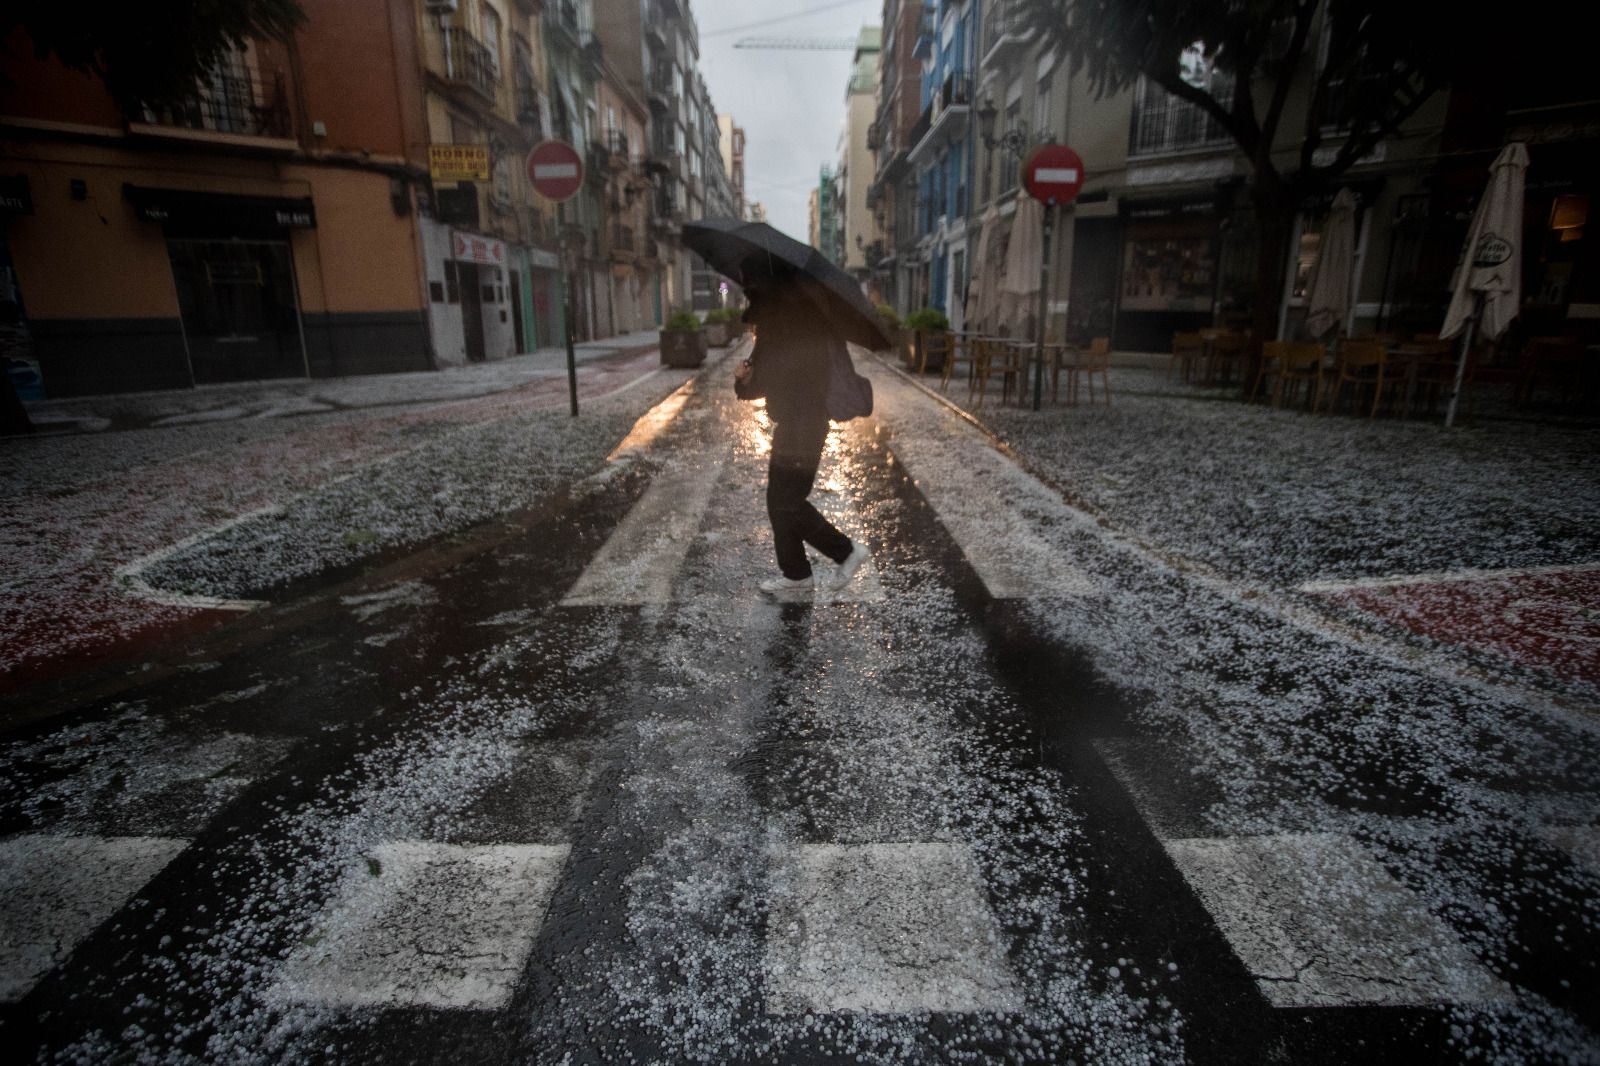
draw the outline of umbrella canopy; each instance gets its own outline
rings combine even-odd
[[[1000,286],[997,326],[1015,326],[1008,335],[1025,337],[1034,335],[1032,317],[1036,312],[1043,253],[1043,205],[1032,197],[1024,194],[1018,196],[1005,262],[1005,274]]]
[[[818,302],[830,324],[843,339],[876,351],[893,346],[884,331],[881,316],[868,300],[857,281],[815,249],[792,239],[769,225],[728,218],[706,218],[684,224],[683,241],[717,271],[744,285],[753,277],[794,271],[815,284],[805,286],[808,295]]]
[[[1320,337],[1346,321],[1350,312],[1351,290],[1351,276],[1354,264],[1356,199],[1350,188],[1344,188],[1335,197],[1322,237],[1309,294],[1309,312],[1305,326],[1313,337]]]
[[[964,324],[966,329],[973,332],[984,332],[989,326],[989,320],[999,281],[999,263],[990,261],[997,258],[994,253],[999,214],[997,208],[992,202],[982,217],[977,244],[973,257],[965,303]]]
[[[1518,313],[1521,293],[1521,255],[1524,176],[1529,161],[1525,145],[1516,142],[1506,145],[1491,166],[1488,186],[1479,203],[1452,284],[1452,297],[1440,337],[1453,337],[1462,332],[1473,315],[1475,302],[1482,298],[1481,320],[1478,327],[1489,338],[1499,337]]]

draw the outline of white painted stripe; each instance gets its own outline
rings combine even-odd
[[[267,601],[219,598],[179,593],[156,588],[144,580],[144,572],[171,556],[256,518],[278,513],[282,506],[274,504],[259,508],[212,526],[117,568],[115,577],[120,587],[130,596],[161,605],[191,609],[249,611],[266,605]]]
[[[187,840],[158,837],[120,837],[23,835],[0,842],[0,934],[0,1002],[17,1002],[44,976],[64,962],[78,944],[130,898],[187,846]]]
[[[1268,1000],[1277,1008],[1370,1005],[1396,1006],[1505,1003],[1515,1000],[1514,991],[1483,968],[1447,925],[1429,911],[1415,894],[1393,879],[1376,858],[1352,838],[1334,834],[1284,834],[1272,836],[1167,840],[1164,845]]]
[[[668,469],[657,476],[562,600],[564,606],[665,604],[671,601],[673,581],[693,543],[726,459],[722,458]]]
[[[552,163],[548,164],[535,164],[533,168],[533,175],[534,179],[557,178],[574,178],[578,176],[578,165],[573,163]]]
[[[1514,579],[1525,577],[1595,572],[1600,569],[1600,562],[1539,567],[1498,569],[1499,570],[1471,569],[1341,580],[1313,581],[1297,586],[1297,591],[1305,593],[1326,593],[1406,586]]]
[[[815,1012],[903,1014],[1021,1010],[1024,998],[1008,965],[1001,931],[986,901],[981,875],[966,846],[949,843],[880,843],[852,845],[802,845],[791,855],[792,875],[775,878],[773,883],[793,889],[771,901],[765,958],[767,1011],[776,1014]]]
[[[637,421],[626,436],[607,457],[608,463],[635,456],[648,449],[676,419],[689,399],[695,393],[698,377],[686,383],[649,411]]]
[[[1074,562],[1036,532],[1033,514],[1079,516],[1063,509],[1059,495],[994,448],[986,436],[950,411],[942,411],[938,435],[896,435],[889,441],[892,452],[905,467],[994,599],[1034,599],[1086,596],[1094,590],[1088,578]],[[894,373],[883,371],[876,361],[863,361],[859,366],[870,374],[880,405],[891,409],[926,401]]]
[[[1079,171],[1075,168],[1039,168],[1034,173],[1034,183],[1073,183],[1079,181]]]
[[[420,1006],[451,1009],[497,1009],[508,1004],[540,927],[569,850],[567,845],[499,845],[463,846],[417,841],[396,841],[376,847],[350,871],[338,896],[318,919],[312,935],[291,954],[268,995],[275,1002],[351,1007]]]

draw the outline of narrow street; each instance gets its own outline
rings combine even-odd
[[[512,455],[538,466],[537,484],[373,554],[323,554],[287,583],[259,579],[296,555],[298,521],[336,523],[364,511],[339,493],[387,491],[360,462],[298,485],[308,501],[184,544],[140,572],[151,587],[267,603],[149,652],[146,668],[50,679],[0,699],[1,1033],[22,1062],[1243,1063],[1600,1061],[1600,723],[1590,707],[1480,674],[1175,557],[1073,505],[960,412],[882,361],[857,358],[876,386],[877,415],[835,430],[814,500],[874,555],[849,588],[805,603],[771,603],[754,590],[770,570],[764,414],[732,397],[733,353],[681,384],[655,379],[567,425],[513,392],[451,431],[448,448],[475,455],[483,476],[456,495],[491,494]],[[389,468],[427,482],[448,455],[384,454]]]

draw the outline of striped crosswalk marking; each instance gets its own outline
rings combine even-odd
[[[274,1001],[344,1007],[397,1006],[492,1010],[507,1004],[530,951],[569,850],[567,845],[508,844],[465,846],[419,841],[397,841],[378,846],[354,865],[333,902],[323,911],[310,936],[289,957],[270,995]]]
[[[1484,969],[1454,933],[1409,890],[1393,879],[1373,855],[1348,835],[1312,834],[1170,840],[1163,843],[1269,1001],[1276,1007],[1379,1005],[1389,1006],[1510,1002],[1513,991]]]
[[[1487,971],[1450,928],[1430,911],[1419,896],[1393,878],[1370,849],[1347,834],[1291,833],[1228,837],[1191,836],[1197,819],[1165,796],[1168,789],[1148,777],[1146,768],[1158,762],[1138,741],[1100,740],[1095,746],[1268,1000],[1275,1007],[1294,1008],[1366,1005],[1482,1004],[1510,1001],[1514,992]]]
[[[672,584],[692,545],[725,463],[719,460],[670,468],[658,474],[561,602],[567,606],[664,604],[672,601]]]
[[[1087,576],[1066,555],[1035,531],[1040,524],[1077,522],[1081,518],[1062,503],[1059,493],[1039,481],[993,447],[988,438],[954,414],[945,411],[936,433],[896,435],[890,446],[989,592],[995,599],[1029,599],[1085,596],[1093,590]],[[929,401],[891,372],[866,364],[883,407],[890,410]]]
[[[0,1002],[15,1002],[25,996],[42,977],[61,964],[81,942],[187,846],[188,840],[140,836],[107,837],[93,836],[25,835],[0,841],[0,897],[6,904],[0,911]]]
[[[849,845],[820,844],[800,846],[788,870],[781,871],[768,925],[766,998],[769,1013],[827,1012],[913,1014],[936,1012],[1015,1011],[1023,1000],[1007,961],[999,927],[985,900],[980,875],[967,848],[954,843],[877,843]]]

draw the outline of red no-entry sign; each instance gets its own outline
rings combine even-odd
[[[1026,191],[1034,198],[1047,204],[1069,204],[1078,196],[1084,181],[1084,171],[1081,159],[1075,151],[1063,145],[1042,145],[1028,158],[1023,169],[1023,181]]]
[[[559,141],[543,141],[530,151],[527,162],[528,175],[535,191],[549,201],[560,202],[568,199],[577,193],[583,182],[583,161],[578,152],[569,144]]]

